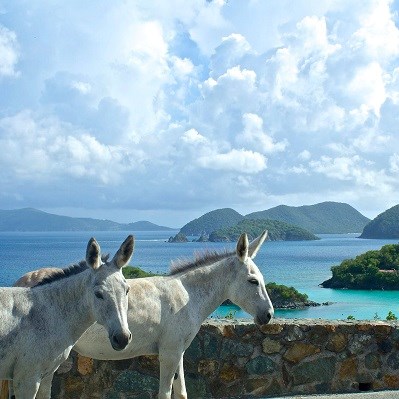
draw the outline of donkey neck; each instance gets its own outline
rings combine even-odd
[[[62,329],[64,333],[68,333],[70,339],[72,343],[76,342],[79,338],[95,321],[93,314],[91,302],[89,296],[91,292],[90,285],[90,271],[87,270],[76,275],[73,275],[31,290],[38,293],[37,297],[46,302],[51,304],[66,323],[54,323],[54,328]]]
[[[215,263],[185,272],[180,277],[181,282],[186,288],[190,295],[191,306],[196,307],[197,316],[201,318],[201,322],[204,320],[224,302],[228,299],[228,287],[232,284],[235,277],[235,269],[233,263],[234,258],[230,256]]]

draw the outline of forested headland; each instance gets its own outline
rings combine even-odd
[[[324,288],[339,288],[375,290],[399,290],[399,244],[389,244],[384,246],[379,250],[372,250],[358,256],[353,259],[344,260],[341,264],[331,268],[332,273],[332,277],[321,284]]]

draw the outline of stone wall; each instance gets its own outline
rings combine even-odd
[[[399,389],[399,322],[371,322],[276,319],[270,324],[260,329],[250,322],[244,321],[239,322],[212,320],[205,323],[185,354],[185,372],[189,398],[212,398],[271,397],[289,394],[347,392],[367,390]],[[97,361],[73,354],[57,373],[53,386],[53,397],[61,399],[80,398],[102,398],[106,399],[155,398],[158,387],[158,366],[157,357],[151,356],[122,361]]]

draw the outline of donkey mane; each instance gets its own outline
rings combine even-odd
[[[77,263],[71,265],[65,268],[60,269],[56,272],[45,277],[34,286],[33,288],[40,286],[47,285],[59,280],[78,274],[82,272],[88,268],[86,260],[82,260]],[[103,263],[107,262],[110,254],[101,255],[101,259]]]
[[[195,252],[193,260],[187,259],[180,259],[171,262],[170,272],[169,275],[174,275],[188,271],[200,268],[212,264],[221,260],[229,257],[235,254],[235,251],[221,250],[223,251],[213,251]]]

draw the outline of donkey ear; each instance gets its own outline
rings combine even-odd
[[[129,235],[122,244],[121,246],[115,255],[113,259],[113,260],[118,268],[121,268],[127,264],[130,260],[132,256],[134,248],[134,237],[131,235]]]
[[[267,238],[268,236],[268,232],[266,229],[261,235],[252,241],[249,245],[249,249],[248,253],[251,259],[254,259],[263,243]]]
[[[89,241],[87,246],[86,255],[86,262],[88,265],[94,269],[98,269],[101,265],[102,264],[101,259],[100,247],[98,243],[95,238],[92,237]]]
[[[236,248],[236,252],[237,256],[241,262],[245,262],[248,256],[248,252],[249,246],[248,238],[246,233],[242,233],[238,240]]]

